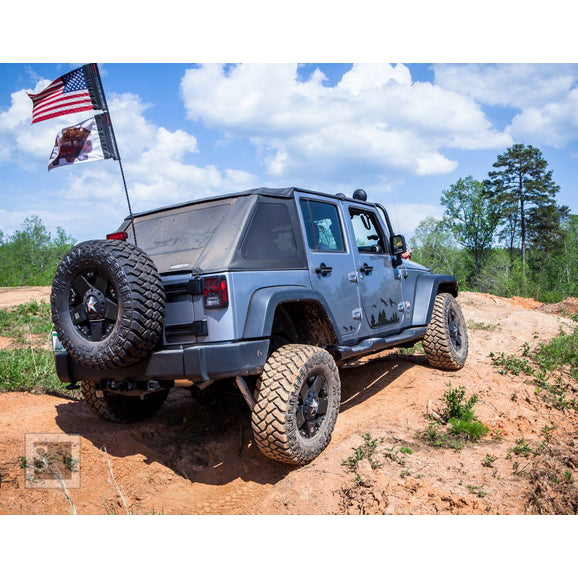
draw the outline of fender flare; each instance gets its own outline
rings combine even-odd
[[[446,292],[450,293],[456,298],[458,294],[458,284],[455,277],[448,275],[441,275],[423,274],[416,279],[414,299],[414,309],[412,319],[412,326],[427,326],[431,318],[436,295],[441,292]]]
[[[284,303],[309,301],[318,303],[323,309],[333,327],[334,331],[337,326],[331,310],[322,294],[314,290],[298,286],[274,286],[255,291],[251,297],[248,308],[243,333],[243,339],[256,339],[270,336],[277,306]]]

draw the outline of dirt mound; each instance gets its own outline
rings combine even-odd
[[[491,294],[475,292],[477,293],[466,293],[469,295],[474,295],[478,303],[488,302],[496,304],[501,303],[507,304],[527,309],[536,309],[541,307],[542,303],[532,298],[528,298],[515,296],[509,298],[496,296]]]
[[[527,309],[536,309],[541,307],[542,303],[532,298],[516,297],[507,298],[511,304]]]
[[[558,303],[552,304],[546,304],[541,306],[540,310],[547,313],[568,317],[578,314],[578,298],[570,297]]]
[[[99,421],[81,401],[24,393],[0,393],[0,514],[68,514],[71,501],[79,514],[136,513],[197,514],[484,514],[575,513],[578,473],[576,459],[576,410],[556,408],[538,392],[531,376],[498,373],[489,356],[490,352],[516,355],[577,326],[575,322],[520,302],[476,293],[462,293],[458,298],[470,331],[470,354],[464,369],[454,372],[432,369],[418,350],[411,355],[393,351],[370,356],[341,368],[342,401],[334,435],[327,449],[311,464],[298,468],[271,461],[260,454],[253,440],[248,410],[233,389],[222,402],[206,408],[195,403],[187,390],[174,389],[156,417],[130,426]],[[68,489],[70,501],[62,488],[46,489],[27,488],[23,460],[26,454],[25,433],[67,434],[80,442],[80,486]],[[430,409],[440,412],[440,399],[450,384],[479,397],[474,411],[490,432],[478,443],[470,443],[460,450],[430,445],[421,434],[428,429]],[[371,461],[359,450],[371,442]]]

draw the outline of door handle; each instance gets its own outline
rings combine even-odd
[[[361,273],[366,274],[371,273],[369,272],[373,271],[373,267],[368,265],[367,263],[364,263],[362,267],[359,269]]]
[[[325,263],[321,263],[321,265],[315,269],[315,273],[325,276],[332,272],[333,268],[325,265]]]

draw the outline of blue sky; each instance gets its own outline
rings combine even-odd
[[[571,64],[311,64],[103,64],[99,64],[116,134],[134,212],[213,194],[228,193],[260,186],[280,187],[295,186],[349,195],[358,186],[367,190],[370,199],[386,204],[399,231],[410,236],[420,220],[428,216],[441,217],[440,193],[461,177],[485,178],[497,156],[517,141],[540,147],[561,190],[557,199],[578,213],[575,184],[578,180],[578,66]],[[48,64],[0,63],[0,230],[11,235],[27,216],[39,215],[52,232],[59,225],[78,240],[100,238],[117,227],[127,210],[118,163],[111,159],[47,171],[47,164],[57,131],[89,117],[91,112],[70,115],[31,125],[31,102],[25,93],[36,91],[80,64]]]

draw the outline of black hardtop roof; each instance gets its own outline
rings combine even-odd
[[[297,187],[279,188],[271,188],[261,187],[230,194],[209,196],[155,209],[136,213],[132,216],[137,217],[180,208],[197,204],[216,201],[224,199],[255,195],[264,196],[286,198],[293,198],[295,192],[307,193],[330,198],[337,200],[353,200],[356,202],[374,206],[374,203],[365,202],[354,199],[348,199],[344,194],[331,194]],[[126,220],[131,219],[127,215]]]

